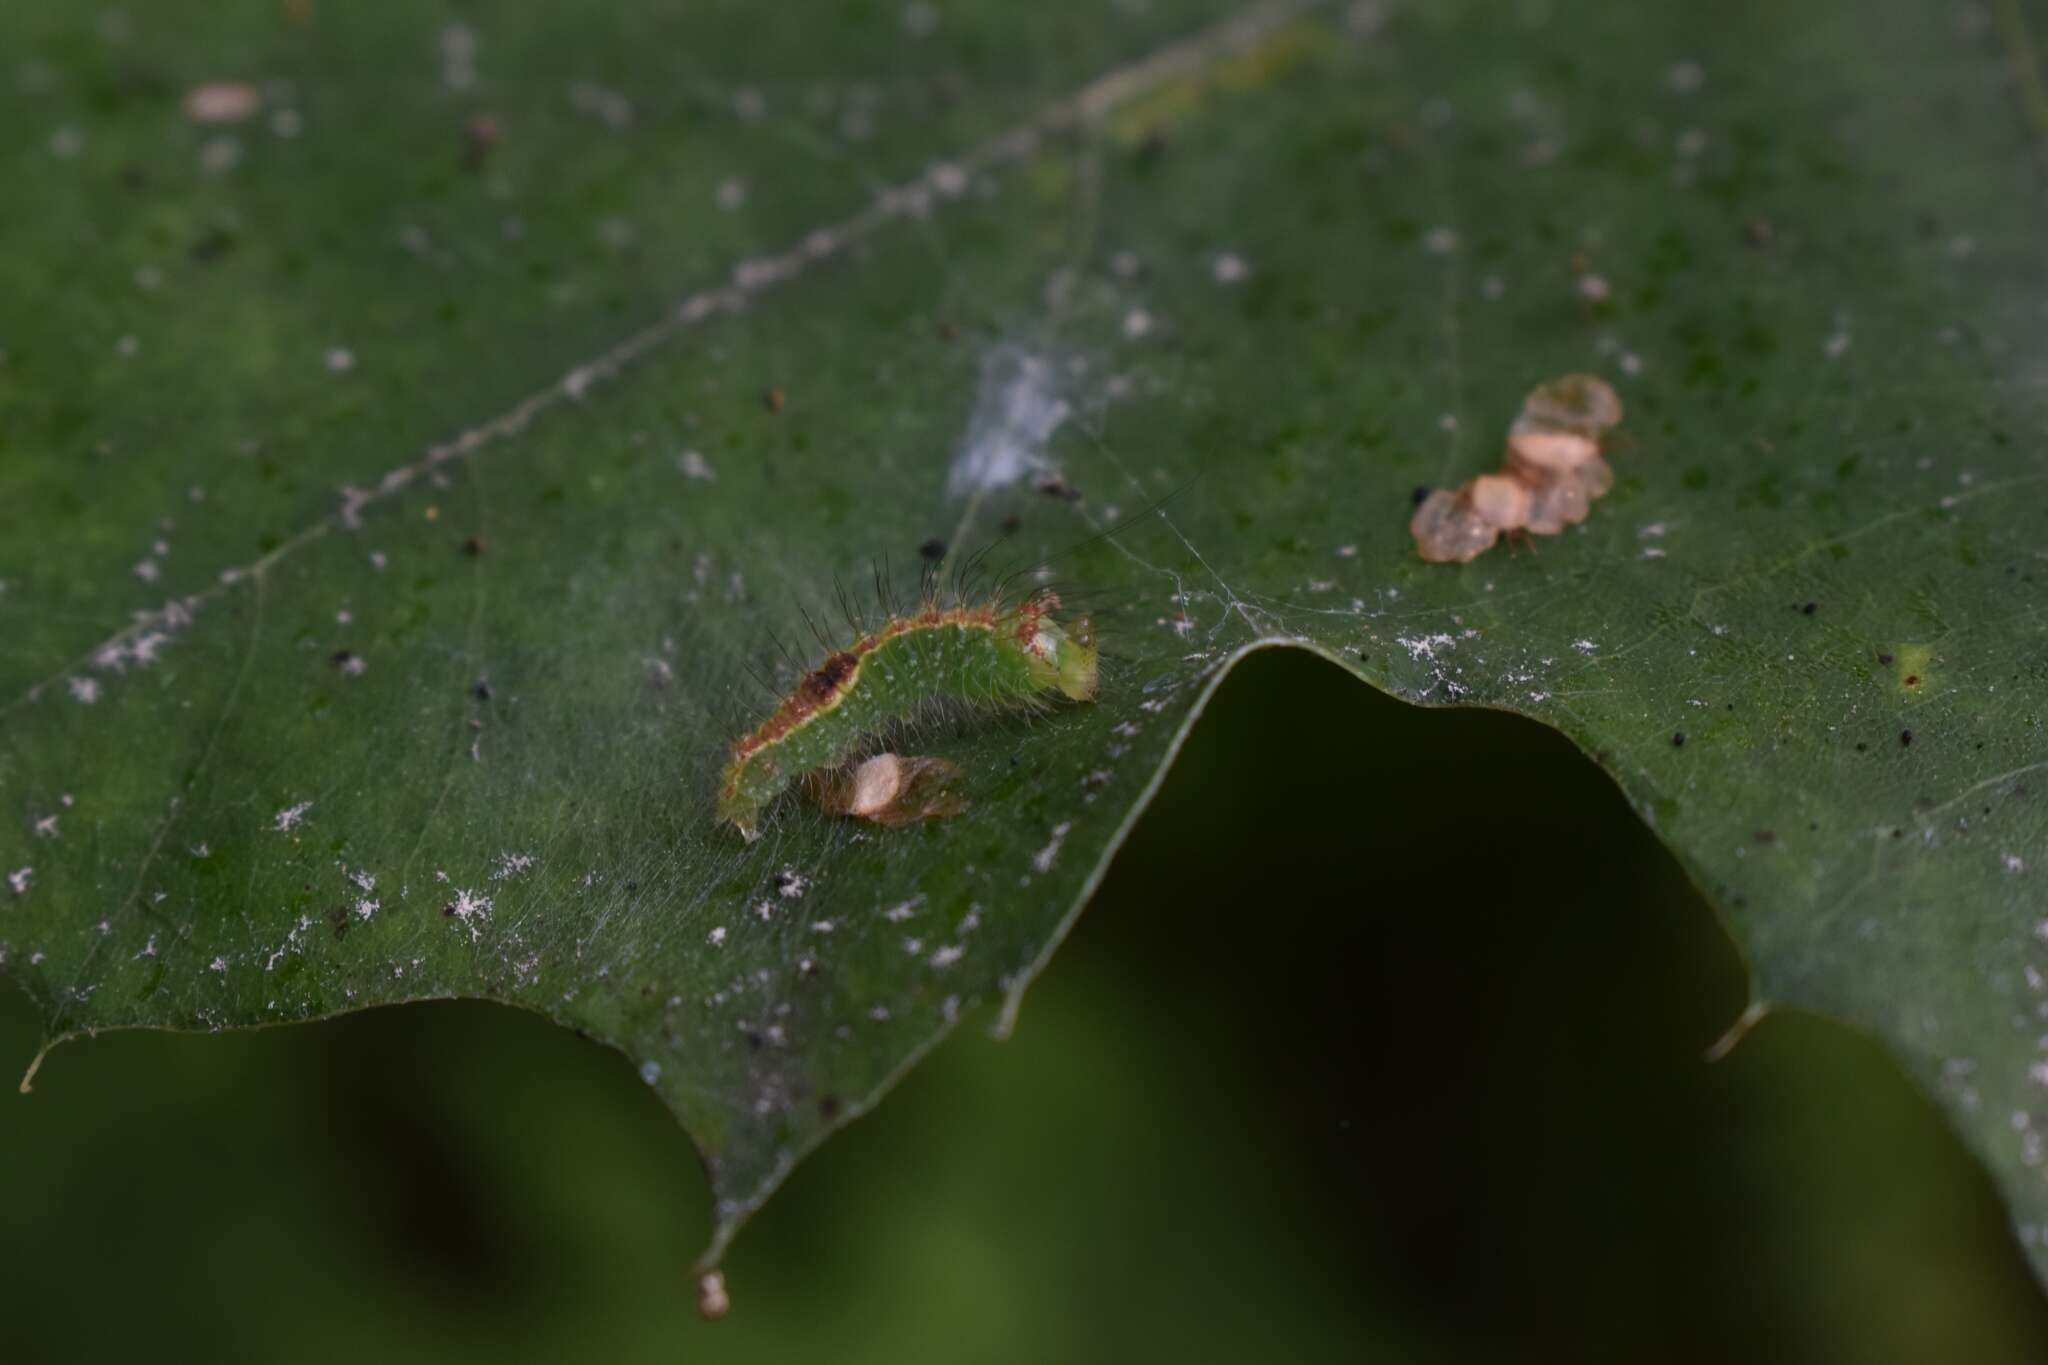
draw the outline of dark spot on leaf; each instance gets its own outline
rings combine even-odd
[[[1857,742],[1854,747],[1857,752],[1866,752],[1868,748],[1867,742]]]
[[[1062,501],[1072,502],[1080,500],[1083,495],[1079,489],[1067,481],[1063,476],[1055,474],[1040,479],[1036,485],[1037,490],[1044,496]]]
[[[190,248],[190,256],[195,262],[208,263],[224,255],[233,248],[235,241],[234,234],[222,228],[214,228],[199,237]]]
[[[779,413],[785,405],[786,399],[785,390],[780,386],[772,386],[762,393],[762,401],[766,410],[771,413]]]
[[[1816,614],[1818,609],[1818,603],[1813,601],[1809,601],[1802,604],[1799,608],[1802,614],[1810,617]]]
[[[1022,521],[1021,517],[1015,513],[1011,513],[1002,518],[999,524],[1001,530],[1007,533],[1013,533],[1021,527]]]
[[[479,677],[470,690],[472,697],[477,700],[483,702],[491,701],[494,696],[494,688],[487,677]]]
[[[1759,845],[1773,845],[1776,841],[1776,836],[1773,831],[1765,829],[1753,832],[1753,841]]]
[[[919,555],[927,561],[937,562],[943,559],[946,553],[946,542],[934,536],[922,543],[919,547]]]
[[[472,535],[464,540],[460,546],[462,553],[471,558],[479,557],[485,552],[486,543],[481,537]]]
[[[345,670],[356,658],[352,651],[345,649],[334,652],[330,657],[329,662],[331,666],[339,670]]]
[[[1428,486],[1418,485],[1411,491],[1411,505],[1420,506],[1430,495],[1432,491]]]
[[[1920,684],[1920,679],[1918,675],[1908,675],[1904,680],[1904,685],[1908,687],[1916,687]]]
[[[1913,740],[1913,732],[1909,729],[1903,729],[1900,734],[1899,741],[1901,747],[1910,746]]]
[[[818,1110],[821,1116],[828,1120],[835,1118],[841,1110],[841,1100],[835,1095],[828,1094],[820,1097],[817,1103]]]
[[[1682,732],[1675,732],[1672,736],[1671,743],[1674,748],[1683,747],[1686,742],[1686,735]]]
[[[1883,666],[1889,666],[1893,664],[1895,658],[1891,653],[1881,652],[1876,656],[1879,664]]]

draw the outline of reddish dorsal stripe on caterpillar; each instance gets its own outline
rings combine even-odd
[[[994,602],[946,608],[930,603],[914,614],[896,617],[833,653],[806,674],[758,727],[735,742],[719,791],[718,816],[750,839],[757,837],[766,807],[796,779],[845,764],[868,737],[939,699],[1002,707],[1038,706],[1055,694],[1079,701],[1093,700],[1098,685],[1097,654],[1091,623],[1085,616],[1065,626],[1053,618],[1061,603],[1055,593],[1043,590],[1012,606]]]

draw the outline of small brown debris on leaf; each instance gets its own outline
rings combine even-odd
[[[1437,490],[1424,499],[1409,524],[1421,558],[1431,562],[1468,562],[1493,546],[1503,531],[1551,535],[1585,519],[1593,502],[1611,489],[1614,474],[1599,452],[1602,435],[1622,420],[1622,403],[1607,382],[1590,375],[1570,375],[1532,389],[1509,431],[1505,458],[1498,472],[1475,477],[1457,490]]]
[[[205,124],[240,122],[252,116],[262,108],[263,95],[256,86],[245,82],[208,82],[193,87],[185,93],[182,104],[184,113],[192,122]]]
[[[467,120],[463,128],[463,164],[467,169],[474,170],[481,168],[502,139],[502,130],[496,118],[491,113],[479,113]]]
[[[811,774],[806,780],[815,802],[829,814],[867,820],[886,827],[958,815],[968,809],[968,801],[948,790],[960,775],[958,767],[945,759],[886,752]]]

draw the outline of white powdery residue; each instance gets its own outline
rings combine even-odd
[[[288,832],[300,824],[315,803],[309,800],[279,810],[275,815],[269,828],[275,832]]]
[[[809,888],[811,882],[793,869],[785,868],[776,875],[776,885],[778,893],[783,899],[794,899],[801,898]]]
[[[944,969],[958,962],[964,956],[965,948],[958,945],[948,945],[935,950],[928,959],[928,965],[936,969]]]
[[[1435,658],[1437,650],[1455,644],[1454,638],[1448,634],[1439,633],[1417,637],[1397,637],[1395,643],[1407,651],[1413,660],[1418,662]]]
[[[1450,227],[1440,227],[1429,230],[1424,239],[1424,247],[1430,254],[1447,255],[1454,251],[1458,244],[1457,234]]]
[[[1031,474],[1050,471],[1044,447],[1070,414],[1070,405],[1055,392],[1055,370],[1045,359],[1015,346],[1003,345],[993,348],[982,358],[980,382],[966,437],[948,473],[948,493],[956,496],[1008,486]]]
[[[156,582],[162,573],[159,566],[153,559],[145,559],[136,563],[132,568],[131,572],[139,579],[145,582]]]
[[[1637,532],[1639,539],[1645,540],[1662,538],[1667,532],[1667,524],[1660,522],[1655,522],[1640,527]]]
[[[721,947],[727,938],[727,929],[723,926],[715,926],[707,933],[706,940],[711,947]]]
[[[439,36],[443,83],[450,90],[467,90],[473,88],[477,79],[475,65],[478,43],[475,31],[463,25],[452,24],[443,28]]]
[[[209,970],[221,974],[225,974],[228,964],[225,958],[217,955],[209,964]]]
[[[1657,546],[1646,546],[1641,550],[1640,557],[1649,560],[1666,558],[1667,553],[1664,548]]]
[[[659,1063],[650,1060],[642,1063],[639,1069],[639,1075],[644,1084],[651,1086],[657,1083],[661,1075],[662,1069]]]
[[[500,853],[497,865],[491,875],[491,880],[496,881],[508,880],[529,870],[537,861],[533,855],[508,852]]]
[[[482,925],[490,919],[494,903],[491,897],[475,893],[467,889],[458,889],[454,900],[447,905],[445,913],[456,920],[468,932],[473,943],[480,938]]]
[[[38,838],[56,838],[60,837],[58,828],[59,816],[54,813],[35,820],[33,826],[34,832]]]
[[[1032,857],[1033,868],[1040,874],[1049,873],[1059,853],[1065,838],[1072,828],[1071,822],[1062,822],[1053,828],[1049,842]]]
[[[926,898],[922,893],[883,911],[883,917],[893,923],[900,923],[910,918],[924,902]]]
[[[746,202],[748,191],[747,181],[740,177],[729,177],[720,183],[715,192],[715,203],[721,210],[730,211],[736,210]]]
[[[1592,655],[1597,651],[1598,647],[1597,643],[1589,639],[1582,639],[1572,642],[1572,648],[1583,655]]]
[[[337,374],[347,373],[353,369],[355,364],[355,356],[350,349],[343,347],[332,347],[327,350],[324,357],[324,363],[329,372]]]
[[[834,921],[828,920],[820,920],[812,923],[811,928],[814,933],[828,935],[834,932],[836,926]]]
[[[34,873],[33,866],[23,866],[8,874],[7,880],[14,895],[18,897],[26,894],[31,884]]]
[[[368,920],[381,909],[381,901],[365,896],[357,899],[352,908],[355,915],[359,920]]]
[[[2021,857],[2011,852],[2001,853],[2001,864],[2008,873],[2016,874],[2025,872],[2027,865]]]
[[[1233,285],[1242,282],[1250,275],[1249,266],[1242,257],[1234,253],[1225,252],[1218,255],[1213,259],[1211,266],[1212,277],[1218,284]]]
[[[75,676],[67,679],[67,687],[71,696],[81,704],[92,705],[99,699],[100,687],[97,681],[89,677]]]
[[[682,452],[677,458],[677,467],[686,478],[696,481],[716,481],[716,474],[713,468],[699,451],[693,449]]]

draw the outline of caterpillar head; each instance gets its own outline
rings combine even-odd
[[[1057,689],[1072,700],[1091,701],[1096,694],[1098,681],[1097,652],[1091,619],[1080,617],[1070,626],[1064,626],[1050,617],[1049,612],[1058,606],[1058,598],[1048,591],[1021,606],[1015,613],[1015,637],[1024,654],[1034,682],[1040,687]]]

